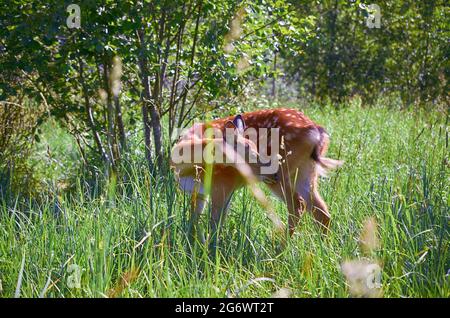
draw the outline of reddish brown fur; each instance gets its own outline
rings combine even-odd
[[[278,174],[278,182],[268,185],[271,191],[286,203],[289,213],[289,227],[291,235],[305,210],[310,211],[317,222],[322,226],[323,230],[327,231],[329,227],[330,217],[327,206],[318,193],[318,178],[319,170],[335,168],[342,162],[323,157],[328,147],[328,135],[324,129],[316,124],[299,111],[292,109],[282,109],[260,110],[243,114],[246,126],[253,128],[280,128],[280,140],[284,145],[284,150],[280,148],[281,164]],[[246,184],[237,170],[231,166],[226,167],[216,164],[213,171],[211,198],[212,212],[212,225],[215,229],[227,208],[226,204],[235,190]],[[226,123],[232,120],[234,116],[215,120],[208,124],[224,131]],[[272,152],[268,144],[269,154]],[[206,125],[202,125],[203,132]],[[198,208],[198,203],[193,205]],[[194,213],[199,213],[198,209]]]

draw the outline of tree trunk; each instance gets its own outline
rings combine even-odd
[[[121,153],[125,152],[127,147],[126,142],[125,130],[124,126],[123,121],[122,111],[119,99],[119,96],[114,96],[115,109],[116,113],[116,119],[119,137],[120,145],[120,151]]]
[[[110,165],[110,159],[102,144],[99,134],[96,129],[93,114],[91,105],[89,99],[88,91],[86,83],[84,77],[83,62],[79,58],[79,69],[80,81],[82,86],[83,98],[84,96],[85,109],[87,117],[88,127],[89,125],[95,143],[100,154],[102,158],[107,165]]]
[[[155,154],[157,162],[158,168],[158,169],[162,169],[163,165],[163,161],[162,140],[162,132],[160,118],[159,113],[157,109],[155,104],[151,103],[150,104],[150,108],[151,126],[153,130],[153,134],[155,146]]]
[[[143,29],[138,30],[138,35],[140,43],[139,66],[141,74],[141,82],[144,90],[143,95],[145,100],[146,110],[150,115],[150,124],[153,131],[154,142],[155,146],[155,153],[157,164],[158,169],[161,169],[163,165],[162,140],[162,134],[160,118],[159,113],[157,108],[158,102],[159,82],[159,78],[158,73],[155,79],[155,84],[153,92],[157,96],[153,96],[150,92],[150,88],[148,66],[148,62],[145,53],[145,34]]]
[[[148,76],[147,65],[147,60],[145,55],[144,38],[144,32],[141,28],[138,32],[139,44],[139,65],[141,81],[141,84],[143,88],[143,92],[141,93],[142,105],[141,109],[142,111],[144,130],[144,135],[145,151],[147,163],[149,170],[153,172],[153,163],[151,143],[151,125],[148,112],[150,100],[150,86]]]
[[[145,155],[149,171],[153,171],[152,149],[151,148],[151,126],[148,113],[148,109],[147,102],[143,100],[142,106],[141,109],[143,118],[144,132],[144,133]]]
[[[111,160],[111,166],[115,172],[116,169],[116,160],[118,156],[117,151],[117,145],[115,135],[115,120],[113,102],[112,104],[111,89],[109,83],[109,64],[105,56],[103,66],[103,77],[105,88],[107,94],[106,98],[107,110],[107,132],[108,150]]]
[[[172,135],[176,122],[176,110],[175,97],[178,90],[179,77],[180,67],[180,56],[182,48],[184,30],[185,24],[185,20],[183,20],[179,27],[177,38],[176,50],[175,65],[175,71],[172,80],[170,96],[169,103],[169,136],[173,136]]]

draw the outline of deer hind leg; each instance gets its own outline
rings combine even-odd
[[[273,194],[274,194],[283,201],[285,202],[288,210],[288,218],[289,234],[292,236],[298,223],[306,208],[306,202],[303,197],[301,197],[292,185],[292,180],[285,180],[273,185],[269,185],[269,187]]]
[[[290,236],[292,236],[300,220],[300,218],[303,214],[306,209],[307,204],[304,198],[302,197],[297,193],[295,193],[293,198],[293,202],[295,206],[293,210],[293,212],[289,213],[288,220],[289,232]]]
[[[211,190],[211,215],[210,222],[211,234],[210,247],[215,251],[218,241],[218,231],[221,225],[224,221],[226,214],[232,199],[232,195],[237,187],[234,182],[233,178],[225,178],[215,177],[213,180],[213,186]]]
[[[306,209],[311,212],[314,219],[321,227],[324,233],[327,233],[329,226],[331,216],[329,214],[327,206],[321,197],[318,191],[318,185],[317,187],[318,178],[316,173],[312,173],[303,177],[298,180],[296,185],[297,191],[300,197],[304,198],[306,205]]]
[[[191,201],[189,221],[188,236],[190,241],[193,242],[196,236],[200,242],[204,242],[205,240],[202,232],[198,225],[200,217],[206,203],[207,199],[204,193],[203,184],[192,177],[183,177],[178,180],[180,188],[185,192],[191,194]]]
[[[321,227],[322,230],[324,234],[328,233],[331,217],[326,204],[321,197],[317,190],[317,186],[315,184],[312,196],[312,204],[313,202],[312,213],[314,218],[318,223]]]
[[[207,199],[203,194],[197,193],[193,193],[191,199],[191,211],[189,223],[189,228],[188,233],[190,241],[193,242],[196,237],[202,244],[205,240],[203,232],[199,226],[199,221],[201,214],[204,209]]]

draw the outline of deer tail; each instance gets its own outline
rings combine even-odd
[[[322,176],[326,176],[329,171],[337,168],[343,165],[344,161],[324,157],[325,154],[328,148],[329,140],[329,136],[323,127],[318,126],[317,128],[319,132],[319,142],[315,146],[312,153],[311,157],[317,164],[318,173]]]

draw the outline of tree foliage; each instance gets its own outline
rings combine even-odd
[[[378,97],[380,93],[398,93],[406,107],[416,103],[421,104],[445,97],[447,89],[448,75],[448,24],[448,7],[444,1],[393,1],[380,3],[380,28],[368,28],[366,21],[373,12],[361,1],[328,0],[330,1],[291,1],[298,14],[315,16],[314,36],[300,44],[302,54],[292,51],[286,51],[287,70],[289,74],[298,80],[298,84],[302,90],[319,99],[343,100],[356,94],[360,95],[367,101],[372,101]]]
[[[413,1],[382,3],[381,28],[367,28],[365,21],[370,11],[362,1],[318,1],[266,0],[176,0],[78,1],[81,12],[81,28],[69,28],[66,23],[70,1],[15,0],[0,3],[0,106],[9,108],[0,112],[4,122],[11,113],[20,114],[25,109],[34,116],[26,116],[29,128],[24,137],[30,134],[39,139],[39,126],[50,117],[56,119],[76,140],[85,167],[98,167],[109,175],[118,173],[122,161],[130,155],[129,135],[141,131],[147,166],[151,171],[164,171],[171,137],[177,127],[186,127],[195,119],[218,113],[237,105],[233,99],[242,95],[251,83],[254,87],[272,80],[272,96],[276,97],[276,78],[285,73],[301,93],[322,100],[342,100],[359,93],[367,102],[373,100],[382,93],[399,93],[405,105],[435,101],[446,97],[448,73],[448,9],[443,1],[417,2]],[[3,157],[15,151],[3,149]],[[20,111],[12,111],[12,107],[20,107]]]

